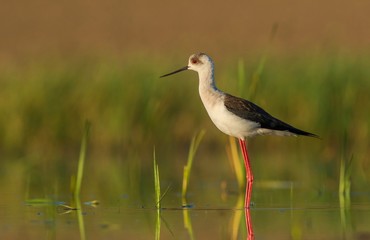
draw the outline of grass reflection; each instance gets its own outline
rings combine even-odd
[[[238,237],[241,232],[243,237],[240,238],[242,239],[245,239],[245,232],[246,228],[239,229],[243,221],[246,221],[242,219],[242,218],[244,211],[240,209],[244,209],[244,194],[240,193],[238,196],[237,201],[234,208],[235,209],[230,222],[230,238],[231,240],[235,240],[239,239]],[[243,225],[246,226],[246,224]]]
[[[190,212],[190,208],[187,206],[189,206],[186,200],[186,198],[182,198],[182,204],[183,208],[182,213],[183,211],[183,217],[184,227],[187,231],[190,239],[192,240],[196,239],[194,237],[192,221],[191,222]]]

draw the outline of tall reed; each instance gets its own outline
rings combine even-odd
[[[187,163],[184,167],[183,175],[182,192],[182,197],[185,198],[187,192],[190,175],[191,170],[195,154],[202,139],[205,134],[205,130],[201,130],[198,134],[194,135],[192,139],[188,155]]]

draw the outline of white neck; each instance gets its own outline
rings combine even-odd
[[[218,91],[218,90],[215,84],[214,75],[214,71],[213,66],[209,68],[205,68],[199,71],[198,70],[199,82],[199,91],[205,91],[214,90]]]
[[[219,90],[216,86],[214,78],[214,73],[213,66],[210,68],[205,68],[200,71],[198,71],[199,79],[199,93],[202,101],[208,112],[209,105],[214,105],[214,104],[218,102],[219,99],[223,96],[223,92]]]

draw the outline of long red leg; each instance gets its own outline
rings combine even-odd
[[[246,146],[246,144],[245,140],[241,139],[239,139],[239,143],[241,148],[244,160],[245,167],[246,171],[246,175],[247,181],[246,185],[245,202],[245,208],[249,208],[250,206],[251,195],[252,191],[253,179],[253,174],[251,169],[250,162]]]
[[[253,240],[254,238],[254,233],[251,220],[250,213],[249,208],[250,210],[250,203],[252,190],[253,180],[253,175],[249,158],[246,146],[246,144],[245,140],[241,139],[239,139],[239,143],[242,151],[244,161],[246,172],[246,178],[247,182],[246,183],[245,204],[245,219],[247,227],[248,235],[248,240]]]

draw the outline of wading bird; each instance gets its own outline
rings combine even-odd
[[[266,135],[295,136],[299,135],[313,137],[318,137],[317,135],[298,129],[272,116],[260,107],[250,101],[237,97],[231,95],[220,90],[216,86],[214,76],[214,64],[211,58],[207,55],[203,53],[198,53],[190,56],[188,65],[173,72],[166,74],[160,77],[164,77],[186,70],[192,70],[197,72],[199,76],[199,93],[202,101],[207,111],[210,118],[219,130],[228,135],[238,138],[244,161],[247,180],[245,198],[245,207],[249,209],[251,196],[253,180],[253,174],[251,169],[250,162],[246,145],[246,139],[258,135]]]

